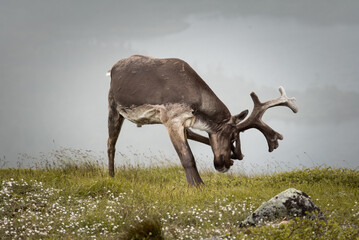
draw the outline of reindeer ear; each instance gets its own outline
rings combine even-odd
[[[241,113],[234,116],[235,124],[237,124],[241,122],[248,114],[249,111],[247,110],[242,111]]]

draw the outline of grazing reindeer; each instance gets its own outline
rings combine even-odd
[[[109,101],[109,110],[108,125],[109,131],[108,146],[109,172],[110,176],[114,176],[114,168],[115,146],[122,125],[125,118],[139,126],[146,124],[164,124],[168,131],[171,140],[184,168],[188,184],[197,186],[204,184],[198,172],[195,161],[187,140],[191,139],[211,146],[214,154],[214,163],[215,169],[221,172],[226,172],[233,164],[233,159],[243,159],[240,144],[240,133],[250,128],[255,128],[261,131],[267,140],[270,152],[278,147],[278,139],[283,140],[282,136],[267,125],[261,120],[263,114],[268,108],[276,106],[287,106],[295,113],[297,109],[295,98],[287,98],[283,87],[278,88],[281,94],[279,98],[262,103],[254,92],[250,93],[255,106],[249,117],[245,120],[249,110],[244,111],[237,115],[232,116],[228,109],[194,70],[183,60],[173,58],[169,59],[158,59],[139,55],[135,55],[117,62],[110,71],[111,83],[108,97]],[[205,131],[209,134],[209,138],[205,137],[193,132],[189,128],[199,129]]]

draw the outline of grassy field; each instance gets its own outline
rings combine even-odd
[[[109,178],[103,165],[88,159],[85,152],[75,152],[69,157],[57,153],[56,162],[42,164],[36,169],[0,169],[0,239],[202,239],[218,237],[218,239],[359,239],[359,170],[322,168],[302,169],[268,175],[221,174],[209,170],[200,173],[206,185],[200,189],[188,187],[181,166],[160,166],[149,168],[130,166],[117,168],[115,178]],[[263,202],[291,186],[307,193],[327,217],[327,221],[294,219],[282,224],[278,222],[257,227],[240,228],[238,224]]]

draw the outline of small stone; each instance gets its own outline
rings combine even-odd
[[[255,226],[261,223],[268,221],[273,221],[278,219],[298,217],[307,217],[311,218],[315,217],[307,214],[317,211],[319,218],[324,219],[324,216],[320,210],[309,197],[308,195],[301,191],[294,188],[291,188],[284,191],[272,198],[268,201],[263,203],[260,207],[251,214],[240,224],[242,227],[247,226]]]

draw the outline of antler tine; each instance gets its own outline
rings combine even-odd
[[[263,103],[259,100],[258,96],[253,92],[250,95],[254,103],[253,109],[249,117],[245,120],[237,125],[237,130],[242,132],[250,128],[255,128],[262,132],[266,139],[268,144],[269,152],[271,152],[279,146],[278,140],[282,140],[283,136],[279,133],[275,131],[270,127],[262,121],[262,117],[265,111],[269,108],[277,106],[284,106],[289,107],[295,114],[298,110],[298,107],[297,107],[295,98],[288,98],[283,87],[279,87],[279,91],[282,95],[280,97]],[[240,150],[240,146],[236,146],[236,152],[241,154]],[[237,141],[240,141],[239,136]]]
[[[296,113],[298,112],[298,108],[296,103],[296,99],[294,97],[292,98],[288,98],[286,94],[285,90],[281,85],[279,88],[279,91],[281,95],[279,98],[265,102],[264,105],[268,105],[267,108],[273,107],[276,106],[286,106],[291,109],[294,113]]]

